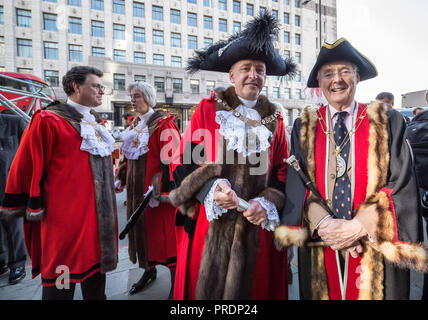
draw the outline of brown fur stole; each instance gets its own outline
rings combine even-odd
[[[196,299],[250,299],[252,294],[253,275],[258,247],[258,233],[260,227],[252,224],[240,213],[235,210],[230,210],[219,218],[210,222],[200,265],[196,294]],[[254,175],[250,174],[250,169],[259,165],[239,162],[238,158],[243,158],[237,152],[233,152],[233,164],[226,164],[226,144],[223,140],[222,146],[223,164],[207,164],[199,168],[186,177],[178,188],[169,193],[174,206],[184,205],[192,201],[195,194],[209,178],[216,177],[228,178],[232,188],[238,196],[246,200],[261,196],[275,204],[280,212],[283,205],[284,199],[284,194],[274,188],[267,188],[268,174]],[[254,108],[262,118],[276,113],[276,107],[265,97],[260,95]],[[232,87],[223,92],[219,92],[217,97],[225,102],[233,109],[242,104]],[[276,129],[278,118],[266,126],[273,134]],[[223,104],[217,99],[216,110],[224,110]]]

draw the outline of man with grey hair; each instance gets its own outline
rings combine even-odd
[[[301,299],[363,300],[382,299],[409,299],[410,285],[409,267],[426,273],[428,256],[422,245],[421,218],[418,212],[417,187],[409,145],[405,139],[406,125],[400,113],[376,101],[367,105],[354,101],[358,82],[377,77],[377,71],[373,63],[352,46],[344,37],[331,44],[324,43],[308,79],[308,87],[321,89],[329,104],[318,108],[307,107],[293,126],[291,151],[320,194],[308,190],[295,171],[289,169],[286,181],[286,199],[282,223],[308,230],[310,245],[299,248],[299,275]]]
[[[172,298],[175,277],[176,257],[175,221],[175,208],[167,202],[167,196],[171,188],[171,183],[167,154],[163,151],[168,145],[172,146],[171,153],[179,145],[180,133],[174,122],[174,117],[154,110],[156,103],[156,90],[151,84],[144,82],[137,82],[129,85],[128,89],[131,99],[131,104],[137,116],[129,127],[124,132],[122,136],[123,141],[122,152],[127,160],[126,164],[122,165],[118,172],[116,186],[119,192],[126,186],[127,192],[127,215],[128,219],[144,199],[144,195],[152,187],[154,191],[154,195],[144,213],[135,226],[128,234],[129,240],[129,246],[128,251],[130,260],[135,264],[138,259],[139,267],[145,270],[144,275],[131,287],[129,294],[134,294],[145,288],[148,283],[155,280],[157,275],[156,265],[163,265],[169,268],[171,276],[171,283],[170,298]]]
[[[102,72],[94,67],[78,66],[69,70],[63,78],[63,87],[68,96],[67,103],[55,102],[34,114],[22,137],[21,143],[11,167],[2,205],[0,209],[4,215],[17,216],[25,216],[24,230],[27,248],[32,262],[32,272],[33,278],[40,274],[43,288],[42,300],[69,300],[73,299],[76,282],[81,284],[82,294],[85,300],[106,299],[105,292],[106,273],[116,268],[118,260],[117,214],[111,154],[114,140],[99,119],[98,115],[93,109],[101,104],[104,88],[101,78]]]

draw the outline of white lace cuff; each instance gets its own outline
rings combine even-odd
[[[206,213],[206,217],[208,221],[212,221],[214,219],[218,219],[222,214],[227,212],[227,209],[224,209],[217,205],[216,204],[214,200],[214,193],[217,186],[221,181],[225,181],[230,184],[228,180],[226,179],[217,179],[214,183],[210,189],[210,190],[204,200],[204,205]]]
[[[263,197],[259,197],[252,199],[254,201],[258,201],[262,207],[266,210],[267,216],[267,220],[263,221],[261,225],[262,228],[270,231],[274,231],[275,227],[279,225],[279,217],[278,212],[274,204]]]

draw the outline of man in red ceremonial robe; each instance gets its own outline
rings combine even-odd
[[[139,218],[138,222],[128,234],[129,240],[129,259],[134,263],[138,262],[140,267],[145,269],[144,275],[131,287],[129,293],[134,294],[143,289],[150,281],[154,281],[157,275],[156,266],[160,264],[168,267],[171,275],[171,283],[170,298],[172,298],[176,260],[175,217],[175,208],[167,202],[172,180],[172,176],[169,170],[169,161],[179,145],[180,133],[174,121],[174,117],[153,109],[156,105],[156,89],[147,82],[138,82],[128,85],[128,91],[131,97],[131,104],[137,115],[131,125],[122,135],[123,142],[122,149],[126,162],[120,169],[117,178],[120,185],[116,183],[119,191],[126,186],[127,192],[127,215],[128,219],[142,202],[145,194],[152,187],[154,194],[144,212],[144,216]]]
[[[286,169],[287,145],[283,121],[275,105],[260,93],[265,83],[266,75],[293,75],[295,66],[291,61],[282,59],[274,48],[271,39],[277,32],[277,21],[268,12],[249,22],[244,31],[225,42],[220,42],[203,51],[197,51],[197,56],[189,61],[188,71],[195,72],[201,69],[228,73],[233,86],[225,90],[219,90],[200,102],[182,138],[179,164],[173,164],[174,181],[177,187],[169,193],[172,203],[180,209],[176,219],[178,248],[174,299],[287,299],[287,251],[278,251],[273,244],[273,231],[279,220],[278,214],[283,206]],[[249,201],[248,209],[242,200]]]
[[[294,170],[288,170],[286,186],[286,200],[282,222],[288,227],[292,225],[309,230],[311,244],[299,250],[299,275],[301,299],[364,300],[399,299],[409,299],[410,285],[410,268],[423,272],[428,272],[428,254],[422,243],[422,226],[417,187],[410,149],[405,137],[406,124],[400,113],[377,101],[366,104],[356,102],[354,98],[358,82],[377,76],[377,71],[372,62],[355,49],[346,39],[342,38],[331,44],[324,43],[308,80],[308,87],[321,89],[328,103],[320,108],[307,107],[293,126],[291,152],[299,161],[302,168],[316,186],[322,199],[306,189]],[[277,240],[281,243],[280,226],[276,229]]]
[[[33,278],[40,274],[43,288],[43,299],[73,299],[75,284],[80,282],[84,299],[105,299],[105,290],[106,272],[115,269],[118,261],[117,215],[111,156],[114,140],[103,125],[93,108],[101,104],[104,91],[101,78],[103,73],[95,68],[83,66],[71,68],[63,78],[63,86],[68,98],[65,104],[57,102],[34,114],[22,137],[21,143],[11,167],[3,201],[1,208],[3,214],[10,215],[24,216],[24,229],[26,246],[32,261],[32,272]]]

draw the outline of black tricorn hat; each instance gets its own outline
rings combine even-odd
[[[289,75],[291,78],[296,73],[296,66],[291,59],[283,59],[274,47],[272,39],[278,32],[278,21],[271,13],[266,10],[265,12],[260,14],[252,20],[246,24],[243,31],[232,36],[226,41],[220,41],[203,50],[196,50],[194,57],[188,59],[186,70],[190,73],[194,73],[200,70],[204,70],[222,72],[228,72],[235,63],[241,60],[259,60],[265,62],[266,66],[266,75],[273,75],[282,76]]]
[[[360,79],[361,81],[373,78],[378,75],[377,69],[371,61],[353,47],[347,39],[341,37],[332,44],[324,43],[317,58],[317,60],[309,76],[307,84],[308,88],[315,88],[319,87],[317,76],[319,70],[324,64],[336,61],[347,61],[355,64],[358,68]]]

